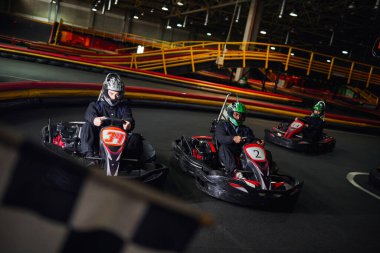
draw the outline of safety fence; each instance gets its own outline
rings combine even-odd
[[[143,70],[138,70],[118,65],[106,64],[89,59],[83,59],[83,57],[62,55],[56,53],[44,52],[6,45],[0,45],[0,53],[21,55],[28,57],[33,57],[50,61],[54,61],[71,64],[74,66],[85,66],[91,68],[106,69],[116,71],[130,75],[148,78],[153,78],[157,81],[164,81],[170,84],[182,85],[185,87],[207,89],[219,92],[232,92],[242,96],[258,99],[264,99],[270,101],[274,101],[286,103],[301,103],[302,99],[288,95],[276,94],[258,91],[225,85],[183,77],[181,77]]]
[[[291,72],[291,68],[302,70],[307,76],[314,72],[325,75],[326,79],[331,79],[332,76],[343,78],[349,85],[353,81],[358,81],[362,83],[368,88],[370,84],[376,85],[380,85],[380,67],[370,65],[341,58],[283,45],[265,43],[249,42],[211,42],[209,43],[201,43],[197,45],[186,46],[186,44],[182,42],[183,47],[154,50],[141,54],[134,53],[116,61],[99,59],[99,61],[127,65],[135,69],[156,70],[163,69],[165,74],[168,70],[166,69],[186,65],[190,65],[193,72],[202,69],[196,69],[196,64],[206,62],[213,62],[222,67],[227,61],[234,61],[236,65],[244,68],[252,65],[252,60],[268,70],[274,63],[279,63],[282,67],[282,71]]]
[[[2,103],[18,99],[37,98],[54,98],[65,97],[69,100],[76,97],[92,97],[96,98],[99,94],[101,88],[101,84],[89,83],[75,83],[53,82],[18,82],[14,83],[0,83],[0,101]],[[172,102],[176,104],[200,105],[211,106],[216,106],[220,107],[224,101],[224,96],[198,94],[178,92],[161,89],[146,88],[142,87],[129,86],[125,88],[125,97],[135,100],[144,100],[168,102]],[[240,101],[246,104],[248,110],[255,112],[288,117],[303,117],[311,112],[308,110],[281,105],[258,101],[250,99],[240,99]],[[380,121],[346,116],[335,114],[326,114],[326,121],[336,125],[343,125],[373,129],[380,129]],[[233,101],[232,97],[229,101]]]

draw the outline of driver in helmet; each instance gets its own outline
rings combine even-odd
[[[215,132],[215,137],[216,141],[220,144],[219,149],[219,157],[220,161],[224,164],[227,174],[231,176],[235,176],[241,178],[242,176],[240,172],[238,172],[237,159],[240,155],[242,151],[242,148],[245,143],[250,143],[254,142],[264,146],[264,140],[259,139],[255,137],[252,130],[248,127],[243,124],[246,114],[246,109],[244,104],[239,102],[234,102],[228,105],[227,109],[228,121],[221,121],[216,125]]]
[[[123,100],[124,94],[124,85],[119,75],[115,73],[108,73],[104,81],[102,89],[97,101],[89,104],[85,114],[85,118],[86,122],[83,126],[81,134],[81,151],[88,157],[98,156],[99,152],[99,134],[103,121],[107,117],[121,119],[125,121],[122,127],[125,131],[129,132],[133,130],[135,126],[135,121],[132,114],[131,108],[128,106],[127,101]],[[126,148],[129,158],[138,159],[142,153],[142,137],[138,134],[134,133],[129,135]]]
[[[318,101],[313,107],[313,111],[311,115],[303,118],[303,121],[305,121],[305,127],[303,131],[303,137],[304,139],[309,141],[314,142],[318,141],[321,137],[323,132],[324,124],[325,112],[326,106],[324,101]]]

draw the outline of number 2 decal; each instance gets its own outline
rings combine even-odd
[[[252,160],[259,161],[264,161],[266,160],[265,151],[263,148],[255,144],[253,145],[255,146],[250,146],[245,149],[245,151],[249,156]]]
[[[257,155],[255,157],[260,159],[261,158],[262,158],[260,155],[259,149],[258,151],[257,149],[252,151]]]

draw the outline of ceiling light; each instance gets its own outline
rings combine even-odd
[[[96,12],[97,10],[97,8],[96,7],[92,7],[92,11]]]
[[[293,10],[288,14],[293,17],[297,17],[299,15],[294,11],[296,10]]]
[[[206,33],[207,36],[211,36],[212,34],[209,32]]]
[[[281,18],[282,18],[285,6],[286,0],[283,0],[281,7],[281,9],[278,17]]]
[[[53,1],[51,2],[55,4],[56,2],[56,0],[51,0]]]
[[[348,51],[344,50],[343,49],[342,54],[343,54],[347,55],[348,53]]]
[[[138,19],[140,18],[136,15],[134,15],[133,17],[134,19]]]
[[[271,50],[275,50],[276,48],[273,46],[270,47]]]
[[[183,6],[185,4],[180,0],[178,1],[177,2],[178,7],[179,6]]]
[[[291,56],[294,56],[296,54],[292,53],[291,52]]]
[[[102,12],[100,13],[105,14],[105,3],[104,1],[102,8]]]
[[[114,3],[116,6],[118,4],[118,0],[115,0]]]
[[[380,0],[377,0],[374,7],[375,10],[379,9],[380,5]]]
[[[172,29],[171,25],[170,24],[170,19],[168,19],[166,27],[166,29]]]
[[[206,14],[204,25],[205,26],[207,26],[208,23],[209,11],[207,11]]]
[[[111,8],[111,4],[112,6],[111,1],[111,0],[108,1],[108,6],[107,10],[110,10]]]
[[[169,10],[167,6],[165,5],[163,5],[161,9],[165,11],[168,11]]]
[[[150,13],[153,13],[154,11],[154,9],[152,9],[151,8]]]
[[[182,27],[182,24],[178,23],[177,22],[177,27]]]
[[[348,6],[348,9],[354,9],[355,7],[355,1],[351,2]]]
[[[238,11],[237,16],[235,22],[238,23],[239,21],[241,9],[241,5],[238,6]]]
[[[182,26],[182,27],[186,27],[187,20],[187,16],[185,16]]]
[[[261,30],[260,33],[261,34],[265,35],[266,34],[268,33],[264,30]]]

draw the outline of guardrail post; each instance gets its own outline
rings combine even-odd
[[[370,87],[369,86],[370,81],[372,74],[373,70],[373,66],[371,66],[370,70],[366,84],[366,88]]]
[[[307,71],[307,76],[311,75],[310,74],[312,63],[314,55],[314,52],[311,52],[309,63]]]
[[[57,28],[56,35],[55,33],[54,45],[57,45],[57,42],[59,34],[60,29],[63,22],[63,19],[61,18]]]
[[[270,44],[267,45],[266,58],[265,65],[265,69],[268,69],[269,56],[270,48]]]
[[[330,80],[331,76],[334,63],[335,59],[335,58],[334,56],[331,60],[331,61],[330,65],[327,79]]]
[[[191,58],[192,72],[195,72],[195,67],[193,53],[193,48],[191,45],[190,50]]]
[[[162,54],[163,65],[164,69],[164,74],[166,75],[167,74],[166,63],[165,58],[165,54],[164,50],[161,50]]]
[[[354,68],[355,62],[352,62],[349,74],[347,82],[347,84],[349,84],[351,80],[352,73]]]
[[[246,66],[246,44],[247,43],[243,42],[243,68],[247,67]]]
[[[288,51],[287,59],[286,62],[284,71],[286,72],[288,69],[289,64],[292,51],[292,50],[291,46]]]

